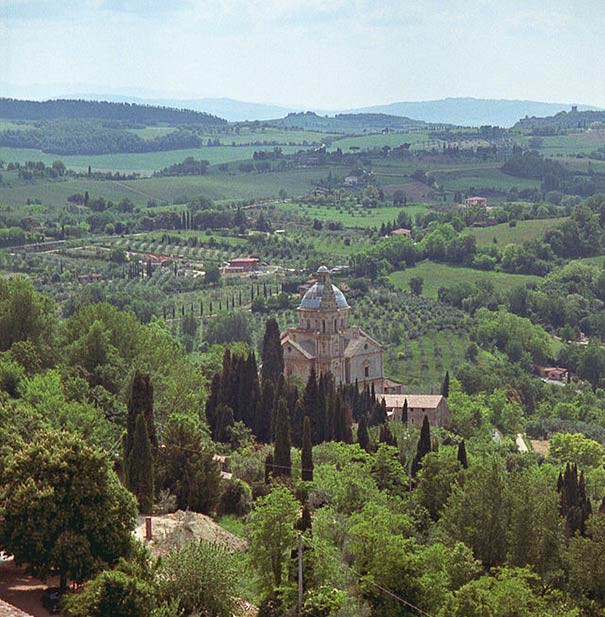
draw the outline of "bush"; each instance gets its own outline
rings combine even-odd
[[[238,516],[242,516],[248,513],[251,509],[252,493],[250,487],[244,482],[238,479],[232,479],[224,482],[224,489],[219,508],[221,514],[233,514]]]

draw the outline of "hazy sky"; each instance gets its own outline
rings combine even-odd
[[[304,0],[33,0],[0,0],[0,96],[50,96],[80,92],[191,98],[226,97],[298,107],[345,108],[407,100],[420,100],[457,96],[528,99],[559,102],[576,102],[605,106],[605,81],[602,67],[605,48],[605,4],[600,0]]]

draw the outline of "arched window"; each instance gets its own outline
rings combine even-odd
[[[369,366],[365,366],[364,369],[365,378],[368,378],[369,376]]]
[[[307,320],[306,325],[307,323],[307,328],[309,331],[310,327],[310,320]]]
[[[324,334],[326,331],[326,324],[325,320],[322,320],[322,330]]]

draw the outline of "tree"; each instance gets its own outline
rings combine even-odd
[[[408,403],[407,398],[406,398],[403,405],[402,412],[402,422],[403,424],[407,424],[409,420],[408,413]]]
[[[431,450],[430,424],[427,416],[425,414],[417,447],[417,452],[412,464],[412,476],[416,476],[416,475],[422,466],[421,462],[424,456],[430,452]]]
[[[157,487],[168,490],[176,496],[178,508],[184,510],[188,509],[207,514],[213,512],[219,504],[221,492],[221,481],[219,467],[213,459],[213,453],[204,447],[204,436],[197,418],[181,414],[169,416],[164,429],[163,447],[159,448],[157,460]]]
[[[424,278],[417,276],[410,278],[409,283],[410,290],[412,295],[419,296],[422,294]]]
[[[310,420],[306,415],[303,425],[303,439],[301,459],[302,472],[302,481],[313,481],[313,468],[312,449],[310,429]]]
[[[136,504],[134,498],[121,486],[105,454],[85,444],[80,438],[64,433],[46,431],[37,435],[34,441],[5,460],[0,491],[0,545],[4,551],[14,555],[17,563],[26,563],[29,573],[44,579],[54,572],[59,573],[61,588],[65,590],[68,578],[80,583],[100,569],[112,566],[120,557],[129,555],[131,544],[131,534],[136,518]]]
[[[364,414],[359,421],[357,434],[359,446],[368,453],[370,451],[369,436],[368,432],[367,419]]]
[[[449,375],[449,371],[446,371],[446,372],[442,386],[442,391],[441,393],[443,397],[448,398],[449,394],[450,379]]]
[[[127,440],[126,453],[129,454],[132,448],[137,419],[141,413],[145,419],[146,429],[149,439],[154,448],[157,448],[158,444],[153,414],[153,384],[152,386],[150,375],[137,369],[134,375],[131,383],[127,405],[128,412],[127,421]]]
[[[220,271],[218,267],[213,266],[209,266],[205,271],[204,280],[206,284],[218,284],[220,281]]]
[[[275,386],[284,370],[284,361],[279,328],[276,319],[271,318],[266,321],[262,349],[262,367],[261,369],[262,379],[271,381]]]
[[[181,548],[172,551],[163,559],[158,573],[160,596],[165,601],[176,601],[182,614],[190,615],[195,614],[217,617],[231,617],[236,611],[236,599],[239,569],[234,555],[220,544],[201,541],[188,543]]]
[[[291,477],[291,447],[289,431],[289,412],[286,400],[282,398],[278,403],[275,429],[276,433],[275,437],[273,470],[273,476]]]
[[[268,496],[257,500],[255,510],[251,513],[246,530],[246,534],[250,541],[249,550],[250,558],[259,575],[262,593],[267,597],[272,597],[281,586],[286,574],[291,552],[295,548],[296,536],[295,525],[299,517],[300,505],[288,490],[283,488],[273,490]]]
[[[464,439],[458,444],[457,459],[464,469],[468,469],[468,463],[466,449]]]
[[[113,617],[139,617],[143,615],[151,615],[156,605],[156,591],[154,585],[118,570],[108,570],[102,572],[93,580],[84,587],[83,591],[75,595],[70,595],[65,597],[62,613],[65,617],[105,617],[109,614]]]
[[[506,488],[503,464],[499,459],[493,458],[478,466],[471,467],[472,473],[466,474],[464,484],[455,484],[442,515],[444,526],[452,539],[463,542],[473,549],[474,556],[490,568],[502,564],[506,556]]]
[[[139,511],[143,514],[150,514],[152,509],[154,496],[154,482],[153,459],[150,442],[147,432],[145,419],[142,414],[139,414],[136,421],[136,426],[131,450],[125,462],[127,484],[130,491],[136,496],[139,507]]]

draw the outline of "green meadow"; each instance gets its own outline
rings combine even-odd
[[[473,283],[485,280],[492,282],[496,290],[508,290],[532,282],[537,282],[542,279],[537,276],[529,275],[511,274],[492,271],[482,271],[471,268],[453,266],[424,260],[412,268],[406,270],[394,272],[389,275],[389,279],[398,289],[409,291],[409,282],[412,277],[422,277],[424,281],[423,288],[423,295],[433,298],[437,297],[438,288],[464,282]]]
[[[510,243],[517,244],[536,239],[542,238],[545,232],[558,226],[567,219],[565,216],[560,218],[542,219],[522,221],[517,221],[515,226],[511,227],[508,223],[499,224],[491,227],[479,228],[471,228],[469,232],[476,237],[478,246],[492,244],[496,240],[498,244],[505,245]]]

